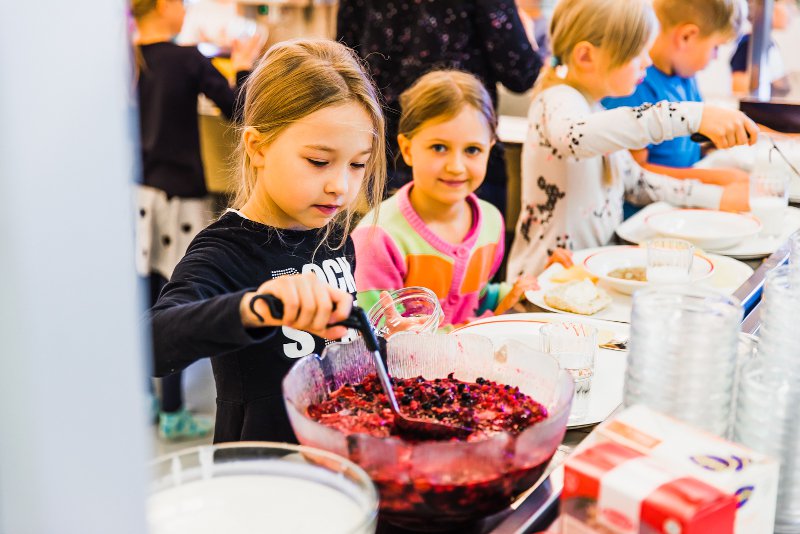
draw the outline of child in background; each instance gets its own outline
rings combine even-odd
[[[178,46],[171,41],[181,30],[185,13],[183,3],[178,0],[132,0],[131,9],[136,24],[137,86],[139,102],[143,184],[137,186],[136,262],[138,274],[149,278],[150,306],[154,303],[192,239],[211,219],[211,205],[208,199],[201,157],[197,111],[198,95],[203,93],[217,104],[226,117],[231,119],[241,82],[248,74],[260,50],[260,43],[257,37],[245,43],[236,43],[232,52],[232,63],[238,72],[236,89],[231,88],[228,82],[196,48]],[[211,431],[210,422],[194,416],[184,408],[180,373],[162,378],[159,434],[166,439],[202,437]]]
[[[605,107],[611,109],[622,106],[632,107],[664,101],[675,102],[703,102],[694,76],[715,57],[719,46],[736,38],[744,15],[742,0],[654,0],[653,5],[660,24],[660,30],[649,51],[653,64],[648,67],[645,78],[632,95],[621,97],[605,98],[602,102]],[[730,168],[696,169],[690,168],[701,159],[701,146],[686,135],[680,136],[633,151],[634,158],[646,170],[679,178],[690,178],[717,185],[725,185],[738,181],[747,182],[748,176],[742,170]]]
[[[755,142],[758,130],[755,124],[739,111],[716,108],[697,103],[661,103],[633,108],[624,107],[605,111],[599,104],[600,99],[609,96],[623,96],[631,93],[649,65],[648,45],[657,23],[649,0],[563,0],[556,6],[551,25],[551,39],[554,65],[545,70],[537,83],[528,118],[530,125],[522,156],[522,207],[509,259],[508,277],[539,272],[545,265],[548,252],[558,247],[580,249],[605,245],[622,219],[623,197],[627,194],[640,203],[661,199],[676,205],[739,210],[747,209],[747,184],[737,183],[724,187],[703,184],[693,180],[676,180],[638,167],[628,150],[700,131],[721,147]]]
[[[331,40],[296,40],[275,44],[264,56],[246,82],[242,137],[237,150],[242,179],[233,207],[194,239],[151,312],[156,374],[170,374],[203,357],[210,355],[218,394],[214,442],[247,440],[296,441],[281,398],[281,381],[297,358],[323,350],[327,339],[339,339],[347,334],[347,328],[327,326],[348,317],[355,292],[355,253],[349,233],[356,205],[378,205],[385,182],[384,122],[377,93],[353,51]],[[272,294],[284,302],[284,318],[272,318],[264,301],[257,301],[254,314],[249,305],[256,294]]]
[[[736,94],[749,94],[749,82],[748,63],[751,34],[747,33],[740,38],[735,51],[730,60],[730,64],[732,72],[732,91]],[[791,88],[781,53],[770,34],[767,52],[766,68],[768,72],[768,79],[771,85],[771,94],[778,97],[785,96],[790,92]],[[771,30],[784,30],[790,25],[795,7],[790,4],[790,0],[775,0],[773,4]],[[755,16],[755,2],[751,0],[748,3],[748,18],[752,23]]]
[[[358,263],[356,273],[359,305],[368,309],[378,300],[381,291],[411,286],[426,286],[439,297],[444,315],[443,325],[460,323],[488,311],[501,313],[517,302],[526,289],[537,287],[535,277],[522,277],[512,289],[489,283],[504,257],[504,224],[502,216],[496,208],[473,194],[485,178],[489,153],[495,141],[496,119],[490,95],[475,76],[461,71],[434,71],[422,77],[400,96],[401,111],[398,142],[403,159],[412,169],[413,180],[382,204],[376,225],[368,216],[353,233]]]

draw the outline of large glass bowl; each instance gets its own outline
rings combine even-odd
[[[248,534],[256,532],[291,532],[297,534],[374,534],[376,528],[378,497],[375,488],[367,474],[351,461],[326,451],[288,444],[263,442],[242,442],[238,443],[189,448],[157,459],[152,463],[152,484],[147,503],[147,519],[150,534]]]
[[[388,341],[388,366],[390,374],[399,378],[422,376],[427,379],[443,378],[452,372],[457,379],[473,382],[479,377],[514,386],[547,407],[550,416],[516,436],[506,433],[499,433],[483,440],[410,443],[398,437],[379,438],[364,434],[346,435],[307,417],[307,406],[323,400],[345,383],[355,383],[374,371],[372,360],[361,339],[349,344],[331,344],[321,356],[311,355],[298,361],[283,380],[283,394],[291,423],[300,442],[347,457],[364,468],[378,487],[381,517],[392,523],[409,529],[433,531],[456,528],[500,511],[539,479],[564,435],[573,395],[573,381],[568,372],[561,370],[553,358],[520,343],[509,341],[496,348],[488,338],[474,335],[397,334]]]

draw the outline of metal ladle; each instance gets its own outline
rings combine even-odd
[[[399,434],[421,440],[445,440],[453,438],[463,438],[472,433],[473,429],[461,426],[450,425],[425,419],[407,417],[401,413],[388,372],[384,364],[384,359],[381,353],[381,348],[376,335],[363,309],[354,305],[348,318],[330,326],[343,326],[356,329],[362,333],[366,347],[371,352],[377,375],[388,400],[390,408],[394,415],[394,420]],[[283,317],[283,303],[279,298],[269,294],[258,294],[251,299],[249,306],[254,315],[263,321],[263,317],[255,310],[255,303],[259,300],[263,300],[267,305],[273,318],[278,319]]]

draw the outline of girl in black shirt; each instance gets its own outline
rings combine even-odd
[[[349,232],[356,206],[376,206],[381,197],[385,179],[384,124],[376,91],[352,51],[337,42],[322,40],[298,40],[276,44],[264,56],[247,81],[239,155],[242,182],[232,209],[195,237],[151,313],[154,335],[155,367],[158,374],[171,373],[206,355],[211,357],[218,397],[215,442],[246,440],[295,441],[281,397],[281,381],[296,358],[321,352],[327,340],[348,336],[346,328],[326,326],[348,316],[356,289],[353,276],[356,260]],[[262,300],[256,310],[266,320],[262,322],[248,308],[254,294],[275,294],[285,303],[284,319],[274,320]]]

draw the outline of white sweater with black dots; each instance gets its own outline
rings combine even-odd
[[[522,181],[521,210],[508,262],[507,278],[512,281],[522,274],[538,274],[544,267],[548,256],[556,246],[575,250],[606,245],[623,218],[622,207],[625,198],[637,204],[663,200],[679,206],[718,208],[723,188],[687,179],[676,179],[644,170],[635,161],[627,149],[637,149],[696,132],[701,121],[703,104],[691,102],[647,104],[637,108],[622,107],[607,111],[598,104],[592,106],[580,92],[570,86],[561,84],[547,89],[534,98],[528,115],[529,127],[522,153]],[[610,180],[604,177],[604,155],[607,162]]]

